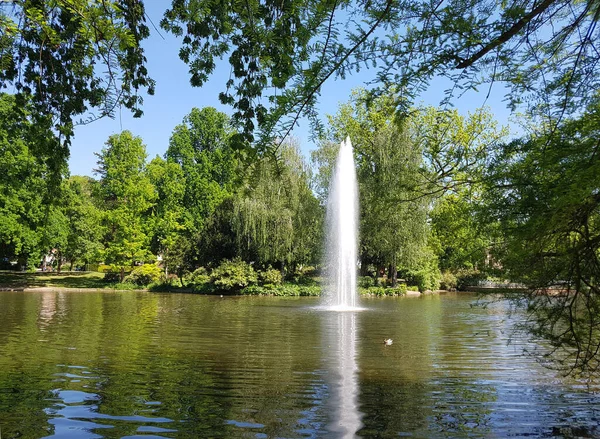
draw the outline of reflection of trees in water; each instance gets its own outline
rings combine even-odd
[[[414,298],[391,301],[385,313],[378,312],[362,314],[360,325],[362,332],[361,339],[370,341],[361,349],[360,370],[360,407],[364,414],[364,427],[360,432],[362,436],[382,435],[396,435],[401,432],[429,435],[436,434],[449,435],[468,432],[485,434],[490,413],[489,404],[495,400],[495,387],[480,382],[478,368],[486,369],[484,358],[491,356],[491,349],[483,345],[476,358],[484,363],[467,370],[462,369],[466,353],[470,356],[474,349],[473,335],[479,332],[483,323],[457,314],[464,311],[465,302],[457,308],[455,301],[444,300],[437,296]],[[394,338],[394,344],[388,348],[383,345],[382,340],[387,337]]]
[[[426,431],[427,420],[431,413],[429,405],[429,389],[425,383],[429,380],[432,373],[432,360],[429,353],[431,349],[435,349],[439,308],[439,298],[428,297],[420,299],[387,300],[373,305],[378,306],[385,305],[385,310],[367,311],[360,314],[358,323],[361,345],[359,361],[360,376],[360,410],[364,413],[362,430],[358,434],[368,437],[380,437],[395,436],[400,432]],[[382,343],[385,338],[393,338],[393,345],[388,347]]]
[[[314,317],[306,314],[297,315],[291,307],[287,319],[280,316],[289,310],[272,307],[250,310],[255,301],[125,292],[107,293],[64,294],[64,300],[56,301],[56,311],[41,334],[39,319],[50,308],[48,296],[35,294],[3,295],[3,315],[10,313],[0,330],[0,420],[3,436],[42,437],[54,429],[48,421],[51,414],[43,411],[61,402],[54,390],[59,389],[85,392],[93,397],[94,410],[105,418],[92,420],[114,428],[97,430],[99,434],[112,437],[135,434],[140,423],[110,419],[114,416],[140,415],[173,419],[173,423],[156,425],[177,430],[177,437],[206,437],[239,435],[246,431],[225,422],[229,420],[265,425],[260,431],[270,435],[295,436],[299,421],[311,418],[311,411],[323,401],[322,381],[318,375],[320,338]],[[81,370],[72,371],[68,366],[79,366],[85,369],[85,377]]]

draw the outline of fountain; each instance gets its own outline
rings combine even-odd
[[[327,208],[327,272],[326,305],[331,309],[344,311],[356,309],[357,238],[358,234],[358,188],[351,141],[348,136],[341,144],[330,184]]]
[[[327,210],[327,252],[326,271],[327,283],[325,291],[325,309],[329,311],[351,311],[331,314],[329,320],[332,326],[326,341],[331,357],[331,382],[330,393],[331,421],[326,430],[340,437],[354,437],[362,425],[358,401],[359,392],[357,356],[357,315],[354,311],[360,310],[357,306],[357,285],[356,280],[357,262],[358,214],[358,188],[351,141],[347,138],[341,144],[330,183]]]

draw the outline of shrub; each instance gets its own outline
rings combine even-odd
[[[120,280],[120,270],[118,267],[114,266],[105,266],[108,268],[104,268],[103,273],[104,271],[104,281],[112,283],[115,282],[119,282]]]
[[[205,294],[214,294],[217,290],[217,289],[213,283],[209,282],[207,283],[195,284],[192,286],[192,290],[194,293]]]
[[[359,288],[368,288],[376,285],[376,279],[370,276],[359,276],[357,280],[357,284]]]
[[[253,296],[288,296],[292,297],[305,296],[320,296],[322,288],[314,286],[301,286],[293,284],[284,284],[279,286],[267,285],[263,286],[251,285],[241,290],[241,294]]]
[[[406,276],[407,284],[412,285],[416,285],[419,291],[423,292],[427,290],[434,290],[438,289],[441,275],[436,258],[430,258],[423,261],[423,262],[419,269],[406,272]]]
[[[258,273],[261,284],[266,285],[280,285],[283,279],[280,271],[276,269],[270,267],[267,269]]]
[[[442,273],[440,281],[440,288],[444,290],[455,290],[457,287],[457,279],[455,275],[449,271],[446,271]]]
[[[361,295],[381,297],[386,296],[402,296],[406,295],[407,287],[403,284],[393,287],[388,287],[388,288],[381,286],[372,286],[367,288],[363,288],[359,289]]]
[[[238,291],[250,285],[257,283],[257,274],[251,265],[241,260],[233,260],[235,261],[224,260],[219,267],[216,268],[212,271],[211,278],[216,288],[220,290],[233,292]]]
[[[155,282],[158,282],[163,274],[161,268],[154,264],[144,264],[133,269],[130,274],[127,275],[124,280],[124,283],[129,283],[134,284],[140,286],[145,286]]]
[[[473,286],[477,285],[479,281],[485,278],[485,275],[479,271],[475,269],[462,269],[456,272],[456,277],[457,289],[462,290],[469,286]]]
[[[200,285],[210,283],[211,278],[207,271],[205,267],[200,267],[185,276],[185,283],[187,284]]]
[[[141,287],[139,285],[129,282],[122,282],[124,283],[117,282],[119,283],[115,283],[112,287],[116,290],[133,290],[138,289]]]

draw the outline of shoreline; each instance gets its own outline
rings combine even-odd
[[[0,286],[0,292],[23,292],[28,293],[63,292],[77,293],[92,292],[114,292],[118,291],[139,292],[149,292],[149,288],[129,289],[99,288],[56,287],[51,286],[35,287],[10,287]],[[215,293],[211,294],[192,292],[194,291],[170,290],[165,290],[163,291],[151,291],[158,293],[185,293],[209,296],[246,296],[250,297],[250,295],[238,294],[229,294]],[[443,290],[429,291],[423,292],[408,290],[404,295],[394,296],[395,297],[419,297],[429,295],[444,293],[449,291]],[[365,295],[365,297],[376,297],[369,295]],[[268,297],[270,295],[263,295],[264,297]]]

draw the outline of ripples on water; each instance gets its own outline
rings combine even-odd
[[[566,380],[521,353],[525,342],[517,337],[508,345],[514,323],[501,302],[487,308],[471,307],[475,296],[455,295],[415,298],[363,300],[363,312],[336,313],[317,310],[315,299],[227,298],[125,292],[119,293],[2,293],[0,302],[0,437],[112,438],[121,437],[351,437],[353,432],[362,437],[593,437],[599,435],[600,397],[577,382]],[[394,340],[392,347],[382,344],[387,337]]]

